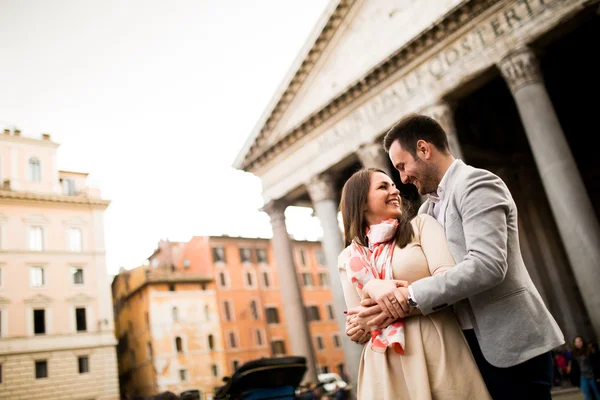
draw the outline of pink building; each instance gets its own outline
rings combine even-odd
[[[101,199],[99,191],[86,186],[86,174],[57,170],[56,162],[57,143],[52,142],[48,134],[36,139],[21,136],[19,131],[5,130],[0,136],[0,276],[0,398],[13,400],[39,398],[50,399],[85,398],[105,400],[118,398],[118,383],[112,305],[108,275],[106,270],[103,222],[103,214],[110,202]]]

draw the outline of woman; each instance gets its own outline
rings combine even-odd
[[[489,395],[452,310],[447,308],[427,316],[420,315],[418,309],[403,310],[411,315],[404,320],[393,321],[393,303],[400,304],[390,294],[397,287],[433,274],[443,273],[454,265],[442,228],[435,219],[427,215],[420,215],[411,219],[409,213],[403,210],[399,192],[388,175],[378,169],[362,169],[354,174],[344,185],[340,207],[342,214],[347,248],[340,254],[338,265],[348,311],[347,334],[358,343],[365,344],[360,365],[357,389],[358,399],[440,399],[490,399]],[[364,308],[359,303],[366,298],[377,299],[379,306],[388,317],[385,323],[378,327],[367,326],[367,321],[356,316]]]
[[[573,343],[574,347],[568,367],[568,371],[571,376],[573,383],[580,388],[584,395],[585,400],[600,399],[600,392],[597,385],[597,378],[600,378],[598,370],[598,355],[595,348],[591,344],[587,345],[581,336],[575,336]],[[593,391],[594,397],[592,395]]]

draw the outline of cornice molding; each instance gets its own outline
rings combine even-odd
[[[91,199],[87,197],[70,196],[47,194],[41,194],[29,192],[24,192],[5,190],[0,190],[0,200],[12,200],[23,201],[42,202],[86,205],[93,206],[97,206],[105,208],[110,204],[110,200],[95,199]]]
[[[265,140],[270,134],[299,89],[309,70],[305,70],[301,67],[276,106],[254,142],[244,157],[240,169],[250,171],[266,163],[296,142],[301,139],[335,115],[342,109],[350,105],[359,99],[366,93],[415,60],[464,26],[466,22],[475,18],[502,0],[466,0],[447,13],[443,17],[416,36],[389,57],[370,70],[353,84],[343,93],[333,98],[324,106],[310,115],[284,135],[279,140],[268,147],[262,146]],[[326,47],[327,42],[323,42],[317,47],[318,39],[306,59],[314,64]],[[337,13],[337,8],[331,19],[344,17],[348,11]],[[354,2],[350,1],[346,2],[342,1],[338,7],[343,5],[349,9]]]

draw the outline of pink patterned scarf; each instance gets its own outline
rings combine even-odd
[[[368,247],[361,246],[354,239],[350,248],[350,256],[346,263],[346,270],[352,282],[361,291],[366,283],[372,279],[393,279],[391,263],[395,244],[395,236],[399,222],[395,219],[390,219],[378,224],[369,226],[366,232],[369,243]],[[372,337],[371,342],[372,350],[381,353],[385,353],[387,347],[393,347],[396,353],[403,354],[405,343],[403,320],[399,320],[383,329],[375,329],[371,331]]]

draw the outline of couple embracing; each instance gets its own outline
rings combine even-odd
[[[360,366],[357,391],[358,399],[551,399],[552,369],[551,350],[564,343],[563,335],[532,282],[524,264],[519,247],[517,208],[505,183],[491,172],[466,165],[450,153],[446,133],[436,121],[423,115],[410,115],[394,126],[385,136],[383,145],[403,183],[414,184],[421,195],[428,195],[416,217],[412,216],[391,178],[382,171],[375,169],[363,169],[355,173],[344,185],[340,207],[343,219],[346,247],[339,257],[338,266],[347,308],[347,333],[352,341],[364,346]]]

